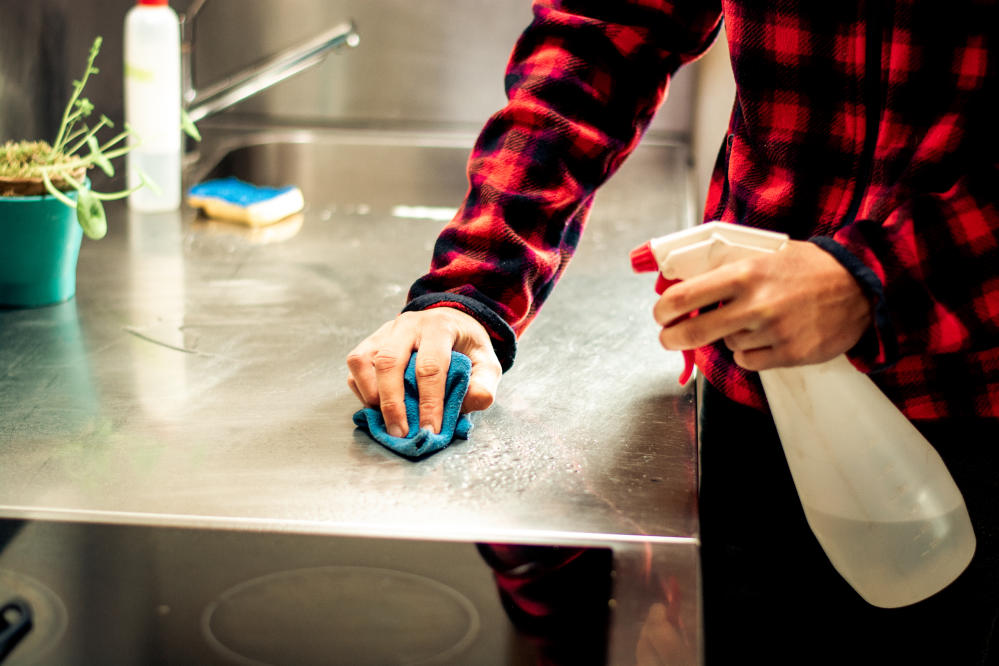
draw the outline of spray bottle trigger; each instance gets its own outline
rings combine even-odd
[[[686,385],[693,373],[694,369],[694,354],[693,350],[683,350],[684,368],[678,379],[680,385]],[[667,279],[660,273],[658,272],[655,287],[656,294],[662,295],[669,287],[681,281]]]

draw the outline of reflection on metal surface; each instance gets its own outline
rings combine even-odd
[[[412,219],[423,219],[441,222],[447,222],[454,218],[459,209],[450,207],[397,205],[393,207],[391,213],[393,217]]]
[[[222,111],[322,62],[329,53],[343,47],[356,47],[360,42],[360,37],[352,19],[334,26],[308,40],[295,45],[261,62],[210,86],[204,86],[200,90],[195,88],[193,65],[196,17],[207,0],[194,0],[181,17],[182,47],[182,96],[191,120],[197,122],[208,116]]]
[[[668,575],[665,577],[657,576],[663,593],[661,598],[650,605],[642,623],[636,650],[635,666],[695,666],[699,663],[697,630],[696,626],[689,626],[683,608],[682,587],[676,575]]]
[[[0,568],[0,605],[14,598],[20,598],[27,602],[32,614],[32,624],[31,629],[4,658],[0,652],[0,660],[7,666],[35,663],[57,644],[66,630],[68,619],[66,608],[59,596],[48,587],[32,577],[17,571]],[[5,624],[0,621],[0,628]],[[4,550],[0,546],[0,554]]]
[[[128,272],[128,321],[122,328],[134,338],[135,343],[129,346],[130,365],[136,398],[142,411],[156,422],[171,421],[181,414],[188,399],[188,384],[187,367],[184,355],[197,353],[196,341],[189,340],[185,334],[186,269],[183,257],[183,240],[182,217],[179,211],[160,213],[142,213],[129,209],[127,233],[129,249],[126,255]]]
[[[612,550],[586,547],[546,546],[499,543],[478,543],[477,547],[484,560],[492,567],[500,597],[507,614],[518,630],[532,637],[541,655],[539,662],[546,664],[605,664],[607,649],[607,631],[612,591]]]
[[[476,639],[482,625],[474,604],[462,593],[436,580],[402,571],[361,566],[331,566],[278,572],[241,583],[222,593],[202,614],[202,633],[216,651],[237,663],[255,666],[329,664],[332,656],[337,662],[359,666],[393,663],[408,666],[451,663]]]
[[[0,519],[0,545],[11,526],[19,531],[17,538],[0,549],[0,593],[8,571],[41,582],[61,600],[65,622],[51,622],[52,613],[39,614],[41,634],[62,628],[37,659],[15,660],[11,663],[62,666],[69,664],[311,664],[422,663],[487,666],[516,666],[539,663],[534,637],[517,629],[506,615],[492,570],[472,543],[283,533],[279,531],[180,528],[160,526],[40,521],[19,522]],[[611,576],[608,556],[595,575],[603,581]],[[26,597],[33,592],[21,584],[13,589]]]
[[[0,415],[0,443],[5,442],[2,432],[16,433],[23,437],[30,434],[65,442],[73,440],[94,427],[100,416],[101,406],[92,350],[81,322],[77,300],[73,299],[63,303],[37,309],[0,311]],[[21,452],[0,448],[6,454],[14,455]]]
[[[191,223],[191,232],[195,234],[203,234],[211,236],[231,236],[239,238],[252,245],[262,245],[287,241],[299,233],[305,220],[305,216],[301,214],[294,214],[271,224],[260,226],[254,226],[210,218],[200,215]]]

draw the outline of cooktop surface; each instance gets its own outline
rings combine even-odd
[[[611,549],[299,534],[295,533],[31,520],[0,520],[0,664],[95,664],[354,664],[463,664],[604,663],[613,561]]]

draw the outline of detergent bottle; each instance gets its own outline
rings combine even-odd
[[[760,371],[760,377],[807,521],[835,569],[871,605],[888,608],[913,604],[942,590],[969,565],[977,544],[964,499],[937,452],[873,382],[842,355],[824,363]],[[780,252],[787,242],[787,235],[717,221],[651,240],[631,253],[635,270],[658,269],[666,282],[688,278],[727,263],[762,253]]]

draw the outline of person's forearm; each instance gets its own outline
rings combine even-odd
[[[440,234],[430,272],[416,281],[409,293],[410,304],[446,292],[476,300],[501,318],[517,336],[529,325],[564,270],[578,243],[594,191],[609,177],[634,148],[662,100],[672,71],[705,50],[714,38],[720,23],[720,5],[695,2],[652,4],[635,0],[596,4],[582,11],[569,3],[538,0],[534,6],[535,17],[516,45],[505,76],[509,103],[486,123],[469,160],[469,193],[457,216]],[[479,317],[501,339],[506,333]]]

